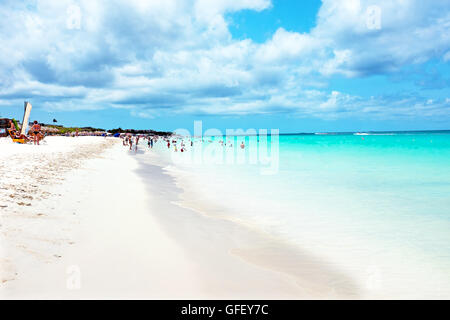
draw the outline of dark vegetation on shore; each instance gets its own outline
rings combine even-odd
[[[84,132],[97,133],[103,133],[107,132],[111,134],[121,133],[142,134],[146,134],[164,136],[169,136],[173,134],[172,132],[149,130],[123,129],[121,128],[106,130],[101,128],[87,127],[65,127],[61,125],[40,123],[41,126],[44,132],[51,134],[69,134],[74,133],[78,131],[80,133]],[[18,122],[15,119],[3,118],[0,121],[0,131],[5,131],[4,133],[0,132],[0,136],[6,136],[6,130],[9,126],[9,120],[13,120],[15,124],[17,130],[19,130]]]
[[[112,134],[121,133],[141,134],[146,134],[164,136],[169,136],[173,134],[172,132],[159,131],[151,130],[144,130],[126,129],[118,128],[116,129],[108,130],[108,132]]]
[[[147,134],[163,136],[168,136],[172,135],[172,132],[168,132],[151,130],[145,130],[125,129],[119,128],[115,129],[107,130],[101,128],[85,127],[66,127],[59,125],[53,125],[43,124],[45,127],[57,129],[61,134],[72,133],[77,131],[82,132],[107,132],[111,134],[121,133],[142,134]]]
[[[50,128],[55,130],[55,133],[63,134],[76,132],[78,129],[78,132],[105,132],[105,130],[100,128],[86,127],[65,127],[61,125],[58,125],[42,124],[40,125],[46,128]]]

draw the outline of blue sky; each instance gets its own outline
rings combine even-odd
[[[149,128],[161,130],[191,129],[195,120],[203,120],[204,128],[256,128],[279,129],[283,132],[450,129],[450,1],[389,0],[307,0],[214,0],[90,1],[86,0],[40,1],[21,1],[3,0],[0,5],[0,116],[21,118],[24,99],[33,103],[32,118],[47,123],[56,118],[60,124],[112,128]]]

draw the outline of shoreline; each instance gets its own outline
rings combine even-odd
[[[171,201],[182,208],[192,213],[185,225],[195,228],[198,224],[217,236],[209,240],[230,244],[221,250],[227,253],[231,260],[238,259],[257,268],[276,273],[281,273],[302,289],[309,291],[296,294],[294,298],[330,299],[439,299],[449,295],[445,277],[446,271],[433,261],[424,261],[422,252],[404,246],[410,238],[398,239],[397,245],[385,246],[386,242],[378,242],[362,237],[358,238],[351,233],[345,233],[358,227],[363,230],[369,228],[370,224],[363,225],[364,219],[355,221],[343,220],[341,225],[331,224],[331,221],[322,218],[322,222],[327,228],[297,229],[307,236],[299,242],[289,234],[283,234],[276,227],[272,228],[270,222],[248,219],[245,210],[254,210],[252,201],[256,200],[251,194],[245,199],[245,190],[231,171],[225,173],[232,175],[233,179],[225,179],[213,170],[204,171],[203,167],[176,165],[171,160],[172,153],[163,146],[155,151],[157,155],[149,163],[159,166],[165,174],[170,176],[178,191]],[[267,207],[276,210],[279,197],[274,197],[276,205]],[[402,290],[406,285],[416,289],[412,291]],[[186,233],[183,237],[194,243],[190,235]],[[357,242],[344,244],[343,239],[352,240]],[[162,221],[167,225],[166,229],[170,229],[171,223]],[[252,212],[254,217],[266,217]],[[316,247],[311,240],[323,245]],[[388,233],[385,235],[395,237],[395,233]],[[335,242],[325,243],[334,237]],[[322,233],[328,229],[333,234]],[[330,254],[332,248],[339,250]],[[260,205],[254,208],[265,210]],[[407,225],[408,230],[416,230]],[[215,187],[223,183],[223,187]],[[273,212],[275,219],[277,211]],[[402,252],[402,248],[408,249]],[[237,191],[232,188],[237,187]]]
[[[49,139],[48,146],[29,148],[30,154],[15,146],[20,154],[11,153],[15,160],[25,164],[46,153],[49,161],[65,164],[55,169],[45,164],[36,172],[37,181],[47,181],[37,189],[43,196],[33,198],[28,206],[17,206],[14,210],[2,208],[2,236],[0,296],[4,299],[99,299],[266,299],[343,298],[341,292],[334,291],[325,284],[331,279],[317,277],[307,278],[319,265],[318,261],[305,260],[311,269],[305,275],[291,272],[306,255],[286,260],[294,252],[287,250],[277,257],[289,270],[268,263],[263,253],[268,253],[271,259],[275,253],[266,250],[282,248],[276,242],[233,222],[202,215],[191,209],[180,206],[179,202],[182,191],[176,184],[175,179],[164,171],[164,166],[144,163],[142,157],[149,155],[140,149],[137,155],[124,149],[120,141],[101,138],[60,138]],[[28,184],[36,170],[30,170],[23,176]],[[1,158],[3,170],[7,170],[5,158]],[[75,153],[80,156],[71,163]],[[54,148],[55,140],[62,144]],[[99,149],[99,143],[108,145]]]
[[[123,146],[120,139],[89,137],[68,138],[53,137],[42,147],[5,144],[0,145],[6,152],[0,155],[0,196],[0,298],[5,299],[287,299],[360,299],[413,298],[418,295],[395,296],[393,292],[370,289],[365,281],[379,280],[370,278],[358,278],[358,266],[347,260],[353,269],[343,269],[319,251],[282,237],[261,225],[239,220],[222,201],[216,202],[205,194],[208,190],[197,185],[204,182],[204,177],[192,176],[198,180],[193,181],[174,169],[164,146],[150,150],[143,142],[136,153]]]
[[[361,298],[362,291],[352,279],[312,254],[307,252],[296,246],[275,237],[255,227],[216,213],[218,209],[216,206],[194,201],[187,201],[187,199],[199,199],[198,194],[190,193],[188,187],[183,185],[180,178],[172,171],[165,170],[169,162],[156,150],[145,154],[146,158],[140,158],[141,167],[139,171],[143,178],[159,175],[158,186],[164,185],[161,200],[179,208],[169,218],[165,212],[173,212],[174,208],[166,208],[163,214],[158,215],[160,225],[193,256],[199,243],[205,239],[214,244],[215,248],[221,248],[211,253],[214,259],[204,259],[203,254],[198,254],[198,259],[202,261],[204,268],[203,274],[207,273],[208,269],[220,270],[224,265],[235,264],[236,270],[249,269],[248,273],[245,278],[239,279],[243,274],[233,276],[224,272],[220,272],[222,279],[217,279],[217,274],[210,275],[210,282],[216,282],[217,287],[223,286],[222,282],[245,281],[254,278],[254,274],[259,272],[262,276],[257,287],[279,285],[278,292],[274,292],[262,294],[258,291],[250,294],[236,290],[232,292],[219,294],[218,298],[231,299],[229,298],[246,299],[252,298],[261,299],[356,299]],[[158,193],[149,182],[147,186],[150,194]],[[182,224],[173,229],[175,223]],[[146,175],[145,170],[151,170]],[[193,234],[190,230],[197,230]],[[218,265],[215,261],[222,261]],[[241,296],[235,292],[240,292]]]

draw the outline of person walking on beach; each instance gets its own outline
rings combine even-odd
[[[129,137],[129,141],[128,139],[129,143],[129,147],[130,146],[129,150],[131,151],[132,150],[133,140],[132,142],[132,137]]]
[[[39,145],[39,139],[41,128],[41,127],[37,121],[35,120],[32,127],[31,126],[31,130],[34,135],[34,145]]]

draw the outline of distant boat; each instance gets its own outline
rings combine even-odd
[[[356,132],[358,133],[354,133],[354,135],[369,135],[369,133],[364,133]]]

